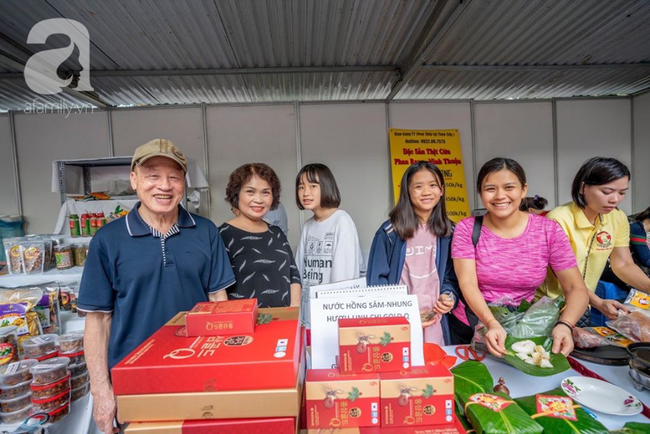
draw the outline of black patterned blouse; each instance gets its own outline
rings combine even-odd
[[[271,307],[290,306],[290,284],[295,283],[301,284],[300,275],[295,263],[292,251],[286,237],[279,227],[270,225],[266,232],[258,233],[253,233],[242,230],[225,223],[219,227],[236,279],[236,283],[227,289],[229,299],[257,298],[259,307]]]

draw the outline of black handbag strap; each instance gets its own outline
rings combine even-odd
[[[476,216],[475,219],[473,227],[472,238],[472,243],[475,249],[478,243],[480,237],[482,225],[483,225],[483,216]]]

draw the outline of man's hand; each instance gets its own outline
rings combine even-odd
[[[93,412],[93,416],[100,430],[105,434],[114,434],[119,432],[119,429],[113,426],[113,422],[115,418],[117,407],[115,398],[111,387],[107,387],[97,391],[92,391],[94,405]]]

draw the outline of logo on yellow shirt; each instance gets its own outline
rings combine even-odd
[[[600,250],[608,250],[611,248],[612,244],[612,238],[610,234],[606,231],[602,231],[597,234],[596,239],[598,244],[597,248]]]

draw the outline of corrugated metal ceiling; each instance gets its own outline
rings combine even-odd
[[[110,105],[138,105],[291,101],[378,100],[386,98],[398,79],[398,70],[407,71],[409,60],[423,54],[427,35],[438,41],[424,61],[427,65],[478,66],[478,71],[421,68],[397,95],[395,99],[435,99],[439,98],[486,99],[541,98],[630,94],[650,88],[650,67],[519,71],[519,66],[629,64],[650,62],[650,2],[629,0],[367,0],[59,0],[5,0],[0,3],[0,50],[26,61],[28,55],[5,41],[12,40],[28,52],[69,45],[68,38],[60,34],[49,38],[45,47],[26,45],[27,35],[34,24],[46,19],[64,17],[82,22],[90,33],[91,83],[101,99]],[[0,66],[0,109],[20,109],[34,96],[14,69]],[[332,67],[353,67],[384,66],[383,71],[302,71],[220,75],[177,75],[177,70],[206,69]],[[169,71],[167,76],[104,76],[100,71]],[[444,15],[462,3],[463,11],[442,34],[445,22],[433,13],[443,6]],[[74,59],[69,59],[61,69],[79,68]],[[503,65],[512,70],[487,70],[479,67]]]

